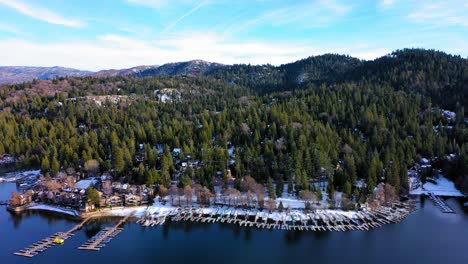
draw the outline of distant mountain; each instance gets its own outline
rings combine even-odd
[[[39,80],[51,79],[57,77],[63,77],[67,76],[72,77],[84,77],[92,73],[89,71],[83,71],[75,69],[70,68],[58,67],[40,67],[18,66],[0,66],[0,83],[17,83],[21,82],[30,81],[34,79],[41,79]]]
[[[154,65],[150,66],[139,66],[126,69],[118,69],[102,70],[91,74],[90,76],[95,77],[111,77],[116,76],[131,75],[139,77],[141,77],[141,73],[147,70],[155,69],[159,67],[160,66]]]
[[[224,66],[223,64],[208,62],[200,60],[193,60],[193,61],[170,63],[160,66],[156,65],[144,66],[140,66],[124,69],[118,69],[102,70],[97,72],[83,71],[75,69],[59,67],[35,67],[13,66],[0,66],[0,83],[17,83],[31,81],[34,79],[46,80],[44,79],[52,79],[56,77],[84,77],[88,76],[93,77],[111,77],[128,75],[138,77],[169,76],[183,75],[192,76],[202,76],[214,69]]]
[[[202,76],[211,71],[217,68],[223,67],[223,64],[208,62],[201,60],[192,60],[192,61],[172,63],[165,64],[159,67],[145,70],[138,75],[142,77],[155,76],[173,76],[177,75],[198,76]]]
[[[198,60],[165,64],[161,66],[141,66],[125,69],[94,72],[58,67],[0,67],[0,83],[11,82],[15,83],[29,81],[35,78],[42,79],[47,79],[59,76],[76,77],[90,76],[95,77],[131,76],[138,77],[175,76],[206,76],[253,89],[258,92],[285,91],[297,89],[310,84],[339,84],[357,82],[368,85],[384,85],[408,92],[413,92],[430,97],[434,102],[448,108],[458,102],[468,107],[468,59],[438,51],[421,49],[403,49],[373,60],[366,61],[345,55],[329,54],[314,56],[294,62],[278,66],[268,65],[226,65]]]

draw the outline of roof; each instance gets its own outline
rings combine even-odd
[[[90,187],[95,185],[96,184],[96,180],[92,179],[87,179],[89,180],[81,180],[76,183],[75,186],[76,189],[88,189]]]

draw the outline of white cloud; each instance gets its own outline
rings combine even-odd
[[[18,0],[0,0],[0,4],[3,4],[9,7],[14,9],[18,12],[35,19],[41,20],[51,24],[55,24],[60,25],[71,27],[80,27],[84,25],[81,21],[69,19],[65,18],[58,14],[52,11],[42,7],[34,6],[25,3]]]
[[[213,32],[183,32],[176,34],[172,34],[163,39],[143,40],[117,35],[103,35],[92,41],[70,42],[38,43],[15,39],[5,39],[0,42],[0,61],[5,65],[54,66],[56,65],[81,69],[96,70],[114,68],[125,68],[140,65],[150,65],[198,59],[229,64],[240,63],[263,64],[270,63],[276,65],[290,62],[313,55],[332,52],[352,55],[367,59],[371,59],[386,54],[386,50],[373,49],[365,47],[318,47],[305,43],[293,43],[289,42],[275,43],[263,41],[239,41],[223,37]]]

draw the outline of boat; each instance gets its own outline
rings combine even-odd
[[[54,242],[57,244],[63,245],[64,244],[64,240],[62,239],[57,237],[57,238],[54,239]]]

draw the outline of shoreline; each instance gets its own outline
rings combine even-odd
[[[17,208],[7,207],[8,212],[20,213],[26,211],[46,211],[72,217],[76,219],[115,217],[126,217],[131,215],[136,223],[146,227],[158,226],[170,221],[174,222],[185,221],[208,223],[223,223],[236,224],[240,226],[271,229],[317,231],[345,231],[356,230],[367,231],[388,224],[400,222],[415,210],[414,202],[405,203],[397,201],[390,206],[382,206],[373,210],[360,210],[346,211],[330,209],[319,209],[308,212],[302,210],[294,209],[287,212],[270,212],[266,210],[248,209],[238,208],[222,205],[206,207],[193,206],[189,207],[184,207],[164,205],[157,202],[149,206],[103,208],[95,212],[85,213],[80,213],[75,210],[42,204],[35,204]]]

